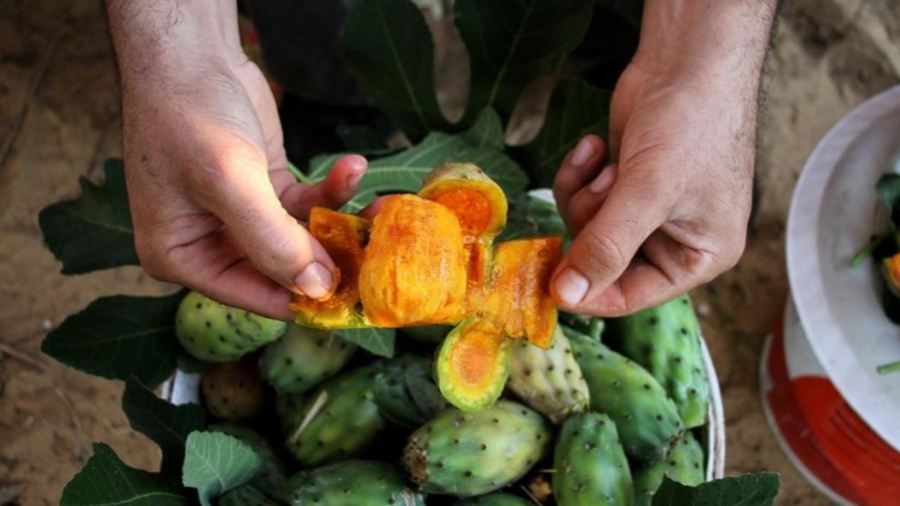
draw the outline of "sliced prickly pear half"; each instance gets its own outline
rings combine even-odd
[[[459,221],[455,215],[442,205],[411,195],[395,195],[386,198],[378,214],[374,219],[371,233],[360,275],[360,296],[367,317],[377,327],[396,327],[453,322],[461,320],[464,316],[467,285],[466,263],[467,257]]]
[[[470,300],[471,311],[492,322],[512,338],[526,338],[534,345],[546,349],[551,345],[557,322],[557,306],[550,294],[549,287],[550,279],[561,255],[562,237],[543,237],[517,240],[501,243],[495,248],[490,280],[480,296],[473,296]]]
[[[460,222],[464,235],[489,242],[501,232],[506,223],[508,207],[507,200],[501,188],[478,167],[468,163],[445,163],[432,171],[426,178],[418,195],[423,198],[439,203],[456,215]]]
[[[358,216],[340,213],[324,208],[315,208],[311,211],[308,225],[311,235],[319,241],[331,257],[338,268],[338,282],[334,294],[324,299],[312,299],[298,294],[290,306],[291,311],[295,313],[297,323],[308,326],[330,329],[337,328],[359,328],[369,326],[360,305],[359,278],[363,260],[363,252],[368,240],[371,222]]]
[[[479,319],[467,319],[454,329],[445,339],[439,351],[436,368],[439,389],[448,402],[464,411],[476,411],[491,406],[499,397],[509,376],[510,348],[511,342],[502,331],[488,321]]]

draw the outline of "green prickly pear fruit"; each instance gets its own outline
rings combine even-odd
[[[328,380],[309,394],[299,410],[286,410],[291,417],[287,422],[286,446],[289,452],[301,463],[307,466],[314,466],[355,457],[370,446],[385,427],[385,420],[374,400],[375,380],[379,371],[376,365],[351,370]]]
[[[244,359],[239,362],[215,364],[201,374],[201,390],[204,404],[212,416],[219,419],[235,422],[248,420],[258,413],[263,407],[265,398],[265,389],[264,384],[254,360]]]
[[[552,478],[554,495],[559,506],[632,506],[634,493],[630,467],[618,435],[616,424],[607,415],[593,412],[573,414],[563,424],[554,452],[554,473]]]
[[[302,394],[339,372],[350,359],[356,350],[356,346],[329,332],[290,323],[283,337],[265,347],[260,362],[260,368],[265,379],[278,391],[291,394]]]
[[[633,475],[635,494],[635,506],[651,506],[653,497],[666,476],[687,486],[696,486],[706,481],[703,449],[691,432],[687,432],[665,460],[660,461],[648,467],[635,471]]]
[[[291,506],[425,506],[424,497],[408,488],[405,477],[401,470],[390,464],[383,462],[356,460],[349,460],[306,471],[299,472],[289,479],[286,488],[286,495],[289,499]]]
[[[286,326],[284,322],[267,318],[219,303],[193,290],[182,301],[176,314],[176,334],[183,348],[191,355],[200,360],[213,363],[232,362],[268,343],[277,339],[284,333]]]
[[[423,492],[470,497],[495,491],[518,480],[549,452],[552,441],[550,425],[540,414],[524,405],[501,399],[489,408],[475,412],[464,412],[455,408],[445,410],[412,434],[405,449],[404,460],[407,470]]]
[[[665,389],[668,395],[675,403],[684,424],[688,429],[704,425],[707,421],[710,401],[709,384],[702,350],[700,326],[691,301],[687,293],[654,307],[625,317],[608,320],[608,344],[647,369]]]
[[[453,506],[534,506],[532,503],[514,495],[503,493],[494,493],[487,495],[479,496],[465,499],[454,504]]]
[[[616,424],[619,437],[628,456],[645,464],[650,464],[664,458],[683,433],[684,429],[675,405],[655,378],[640,365],[611,350],[601,343],[584,336],[573,334],[568,337],[575,357],[589,386],[591,410],[607,414]]]
[[[375,395],[374,399],[386,419],[398,425],[408,428],[417,428],[447,407],[446,401],[441,394],[432,376],[432,364],[430,360],[412,355],[402,355],[384,363],[383,370],[378,374],[374,391]]]
[[[235,489],[229,490],[218,499],[218,506],[282,506],[282,502],[271,498],[256,487],[250,484],[246,484]]]
[[[531,344],[525,340],[519,340],[512,344],[510,368],[510,376],[506,386],[527,404],[547,416],[554,424],[561,424],[570,414],[585,411],[589,404],[589,393],[587,384],[579,366],[573,357],[569,341],[558,325],[551,346],[545,350]]]
[[[226,423],[211,426],[208,430],[220,432],[233,436],[249,446],[262,459],[262,467],[258,474],[247,484],[243,488],[248,486],[254,488],[255,492],[247,491],[241,492],[248,497],[253,497],[256,492],[266,495],[272,498],[280,498],[286,481],[286,471],[284,463],[269,442],[258,433],[244,426]]]

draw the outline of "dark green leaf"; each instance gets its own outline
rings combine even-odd
[[[561,81],[552,94],[544,124],[536,138],[529,143],[513,150],[513,154],[523,167],[528,167],[532,172],[532,180],[538,187],[551,188],[557,171],[566,154],[584,135],[595,134],[606,140],[608,133],[610,93],[580,81]]]
[[[109,446],[97,442],[93,447],[94,453],[81,470],[64,488],[60,502],[60,506],[114,506],[119,505],[140,506],[181,506],[194,504],[177,482],[163,475],[151,473],[131,468],[123,463]]]
[[[337,132],[348,151],[354,152],[362,154],[384,152],[390,150],[388,145],[384,136],[376,130],[370,127],[362,126],[343,126],[338,128]]]
[[[358,0],[353,3],[344,30],[344,54],[356,75],[363,91],[369,100],[397,123],[410,139],[419,140],[432,130],[447,130],[450,126],[440,110],[435,94],[433,61],[434,47],[429,29],[419,9],[410,0]]]
[[[342,210],[353,213],[362,209],[379,195],[387,193],[408,192],[418,192],[426,175],[435,167],[447,161],[468,162],[477,165],[501,187],[509,198],[514,198],[522,192],[527,183],[527,177],[519,166],[502,152],[494,149],[473,146],[464,136],[439,132],[432,132],[419,144],[399,153],[370,162],[356,195]],[[324,178],[339,155],[330,155],[315,158],[311,161],[310,174],[315,181]]]
[[[191,404],[176,406],[159,398],[156,394],[133,379],[127,379],[122,401],[122,407],[133,429],[145,435],[158,444],[162,452],[162,473],[176,475],[184,459],[185,446],[188,435],[195,430],[200,430],[204,427],[205,412],[199,405]]]
[[[469,124],[484,107],[492,107],[498,111],[502,119],[508,120],[524,89],[540,76],[554,73],[567,53],[576,47],[587,30],[593,6],[592,0],[523,0],[512,2],[477,0],[458,0],[455,5],[457,26],[468,49],[472,77],[469,102],[462,124]]]
[[[184,293],[178,293],[165,297],[145,297],[123,296],[104,297],[96,300],[80,312],[70,316],[57,328],[50,332],[42,344],[42,351],[60,362],[86,373],[110,379],[125,380],[134,375],[142,384],[155,387],[168,377],[174,369],[179,348],[174,332],[175,314]]]
[[[406,371],[405,376],[406,388],[416,407],[419,413],[421,413],[425,420],[430,420],[439,412],[447,408],[447,402],[430,376],[426,377],[413,371]]]
[[[393,329],[371,328],[362,328],[360,329],[348,329],[335,331],[338,336],[363,348],[373,354],[390,358],[394,356],[396,331]]]
[[[479,115],[472,126],[464,135],[467,141],[474,146],[491,148],[499,150],[503,150],[505,146],[505,142],[503,126],[499,116],[492,108],[485,108]]]
[[[186,352],[182,351],[177,355],[176,366],[179,371],[190,374],[197,374],[202,373],[208,369],[212,364],[203,361],[193,356]]]
[[[263,461],[252,448],[235,437],[219,432],[193,432],[187,437],[186,454],[183,467],[183,482],[185,486],[198,489],[200,501],[205,506],[211,506],[211,500],[230,490],[246,484],[262,469]]]
[[[104,164],[105,182],[98,186],[83,177],[80,181],[82,192],[79,198],[50,205],[39,213],[39,222],[45,242],[56,258],[62,261],[62,274],[78,274],[125,265],[139,265],[134,246],[134,238],[125,182],[124,167],[120,159],[110,159]]]
[[[900,219],[900,191],[900,175],[893,173],[889,173],[881,176],[876,184],[876,191],[879,197],[891,212],[891,220],[894,228],[898,226]]]
[[[761,472],[717,480],[694,487],[685,486],[666,477],[663,483],[654,496],[652,502],[652,506],[771,506],[778,492],[780,479],[777,473]]]
[[[567,230],[555,204],[531,194],[523,194],[509,203],[508,223],[497,241],[504,241],[528,237],[552,235],[567,236]]]

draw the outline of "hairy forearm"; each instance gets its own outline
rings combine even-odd
[[[162,77],[171,78],[188,69],[201,67],[215,60],[226,60],[241,54],[237,20],[237,9],[235,0],[211,0],[193,1],[171,0],[139,1],[127,0],[106,0],[109,24],[121,76],[123,89],[127,92],[133,85]]]
[[[718,75],[731,78],[758,75],[764,62],[778,0],[646,0],[641,38],[638,54],[644,65],[673,68],[678,67],[711,75]]]

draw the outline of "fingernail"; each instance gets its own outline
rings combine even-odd
[[[574,268],[570,267],[564,270],[555,280],[555,291],[558,298],[565,304],[571,306],[579,304],[585,296],[589,288],[590,284],[588,280]]]
[[[583,138],[577,145],[572,155],[570,162],[572,165],[579,166],[585,165],[597,152],[596,145],[587,138]]]
[[[358,186],[364,174],[363,171],[355,174],[348,176],[346,181],[348,186],[354,188]]]
[[[333,274],[323,265],[317,262],[312,262],[296,277],[295,283],[302,293],[308,297],[315,299],[319,299],[331,293],[334,280]]]
[[[603,169],[597,178],[590,183],[589,190],[595,194],[602,194],[607,192],[612,186],[616,178],[616,165],[611,165]]]

